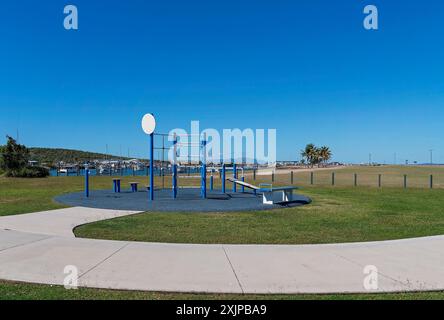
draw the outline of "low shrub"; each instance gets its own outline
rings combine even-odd
[[[41,178],[48,177],[50,173],[48,169],[43,167],[26,167],[16,170],[11,170],[6,172],[6,176],[8,177],[25,178]]]

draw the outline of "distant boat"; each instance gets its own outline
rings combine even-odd
[[[67,175],[71,173],[76,173],[77,171],[77,167],[75,166],[65,166],[63,167],[58,169],[58,173],[61,174],[65,174]]]
[[[99,174],[101,175],[110,174],[112,171],[113,170],[109,167],[100,165],[99,168]]]

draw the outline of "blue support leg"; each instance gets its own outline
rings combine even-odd
[[[222,193],[226,193],[226,171],[225,164],[223,164],[222,167],[222,174],[221,178],[222,188]]]
[[[237,178],[237,167],[235,163],[233,165],[233,179],[236,180]],[[234,194],[235,193],[237,192],[237,187],[235,182],[233,182],[233,186],[232,190]]]
[[[173,168],[173,198],[176,199],[177,197],[177,165],[175,164],[174,163]]]
[[[206,199],[207,192],[206,187],[206,166],[207,165],[203,164],[201,170],[201,197],[204,199]]]
[[[89,198],[89,170],[87,169],[85,169],[85,194],[86,198]]]

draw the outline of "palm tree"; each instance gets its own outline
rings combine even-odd
[[[309,164],[313,167],[314,163],[315,164],[317,157],[317,149],[314,144],[311,143],[306,145],[305,149],[301,151],[301,153],[302,157],[306,159],[308,164]]]
[[[325,146],[322,147],[318,149],[318,150],[320,161],[320,162],[325,164],[327,162],[331,159],[332,155],[332,153],[329,147]]]
[[[329,147],[325,146],[319,148],[317,147],[312,143],[306,145],[305,149],[301,151],[301,155],[312,168],[315,164],[316,165],[320,166],[320,164],[328,162],[331,158],[332,157],[332,153]]]

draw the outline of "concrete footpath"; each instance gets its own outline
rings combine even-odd
[[[133,212],[75,207],[71,208],[16,216],[0,217],[0,279],[37,283],[62,285],[65,277],[64,270],[67,265],[77,266],[79,273],[79,285],[87,287],[155,291],[229,293],[330,293],[444,290],[444,236],[366,243],[319,245],[204,245],[147,243],[82,239],[73,237],[72,229],[77,225],[137,213]],[[365,267],[370,265],[377,267],[378,289],[369,290],[364,289]]]

